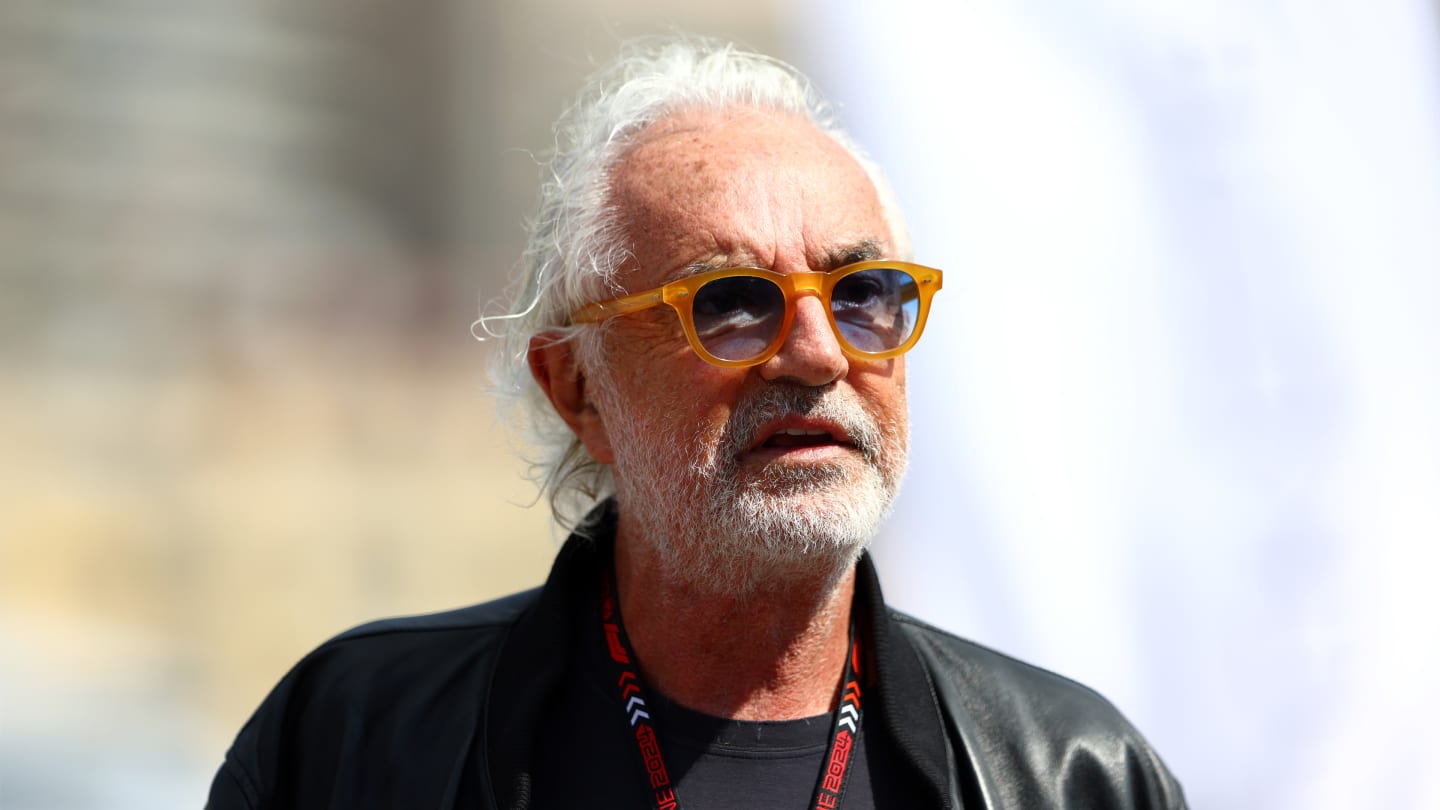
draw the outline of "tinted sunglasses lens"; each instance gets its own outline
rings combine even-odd
[[[831,308],[841,336],[853,349],[863,352],[877,353],[894,349],[905,343],[913,333],[918,316],[920,299],[919,287],[914,277],[902,269],[880,268],[857,272],[844,277],[835,284],[831,296]]]
[[[784,320],[785,300],[783,291],[768,279],[749,276],[736,276],[713,280],[705,284],[696,292],[692,312],[696,335],[702,345],[714,356],[724,360],[746,360],[761,355],[773,342]]]

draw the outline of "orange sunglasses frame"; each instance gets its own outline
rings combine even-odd
[[[702,272],[653,289],[583,306],[572,314],[571,323],[598,323],[620,316],[635,313],[663,304],[670,306],[678,315],[690,346],[701,359],[715,366],[737,368],[759,365],[774,356],[783,345],[792,325],[798,297],[805,294],[814,294],[822,301],[831,327],[843,352],[850,357],[862,360],[882,360],[898,356],[913,348],[923,332],[933,294],[942,288],[943,274],[940,270],[906,262],[881,260],[853,263],[828,272],[804,272],[785,274],[761,268],[725,268]],[[772,343],[760,354],[746,360],[729,360],[717,357],[706,350],[696,334],[693,319],[694,296],[702,286],[712,281],[733,277],[757,277],[773,281],[784,293],[785,311],[781,325]],[[904,271],[915,279],[919,295],[916,322],[911,335],[900,346],[880,352],[865,352],[851,346],[840,331],[830,304],[830,297],[836,284],[851,274],[876,269],[895,269]]]

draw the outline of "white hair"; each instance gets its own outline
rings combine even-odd
[[[561,526],[572,527],[591,505],[614,491],[609,468],[593,460],[566,424],[560,419],[529,372],[527,357],[531,337],[548,332],[576,341],[582,363],[599,361],[603,354],[597,330],[570,324],[570,315],[582,305],[621,292],[614,275],[632,254],[611,198],[611,174],[643,129],[679,110],[715,110],[741,106],[800,115],[839,143],[863,167],[875,187],[900,258],[910,258],[908,235],[893,196],[879,169],[838,125],[832,107],[802,74],[782,61],[709,39],[684,36],[639,39],[624,46],[616,60],[590,77],[575,101],[555,123],[555,144],[524,253],[520,286],[506,315],[483,315],[475,324],[503,342],[493,373],[499,394],[526,428],[542,456],[532,460],[531,477],[550,498],[553,514]]]

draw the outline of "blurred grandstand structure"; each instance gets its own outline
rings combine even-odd
[[[13,0],[0,8],[0,564],[0,808],[194,807],[237,727],[288,665],[326,636],[371,617],[452,607],[539,583],[553,551],[548,517],[485,390],[487,351],[466,333],[479,301],[498,296],[518,256],[549,124],[582,74],[624,34],[656,30],[658,3],[305,2],[289,3]],[[761,1],[708,6],[662,20],[774,48],[774,19]]]

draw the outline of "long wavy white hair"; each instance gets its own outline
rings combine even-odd
[[[570,529],[596,501],[614,492],[609,468],[592,459],[531,377],[526,358],[531,338],[546,331],[576,342],[582,363],[603,361],[598,327],[570,325],[568,316],[581,305],[622,292],[614,276],[631,255],[630,238],[619,225],[611,194],[611,176],[639,132],[677,110],[722,109],[738,106],[779,111],[804,117],[846,149],[868,173],[879,195],[900,258],[910,257],[908,234],[892,193],[880,170],[839,126],[832,108],[805,76],[781,60],[738,49],[731,44],[690,36],[637,39],[625,45],[614,62],[593,74],[555,125],[555,146],[540,189],[538,210],[531,224],[518,287],[505,314],[482,314],[474,326],[503,342],[492,376],[508,417],[525,427],[539,455],[531,460],[531,477],[550,499],[556,522]]]

